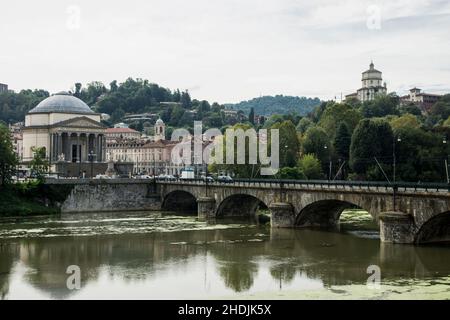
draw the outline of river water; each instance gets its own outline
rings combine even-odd
[[[450,299],[450,246],[416,246],[382,244],[373,222],[359,212],[349,212],[343,216],[339,231],[275,229],[249,221],[219,221],[212,223],[198,221],[193,217],[151,212],[147,213],[82,214],[22,219],[6,218],[0,220],[0,299]],[[81,290],[68,290],[68,266],[79,266]],[[373,270],[379,270],[381,281],[378,286],[368,279]]]

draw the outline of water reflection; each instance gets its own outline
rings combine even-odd
[[[307,230],[271,229],[266,227],[246,224],[222,225],[209,225],[191,218],[149,214],[138,214],[125,217],[104,216],[90,217],[88,221],[78,216],[74,218],[36,220],[13,226],[9,220],[0,225],[3,240],[0,245],[0,296],[4,298],[133,298],[156,299],[210,298],[230,296],[236,293],[257,294],[263,292],[284,292],[288,290],[330,289],[334,286],[353,285],[365,285],[368,276],[366,270],[369,265],[379,265],[382,271],[382,280],[387,282],[403,279],[421,279],[428,281],[449,276],[450,264],[450,251],[448,247],[420,247],[383,244],[373,237],[361,238],[353,234]],[[67,275],[66,270],[69,265],[77,265],[82,269],[82,291],[69,291],[66,286]],[[39,237],[35,234],[37,229],[44,230]],[[25,237],[18,237],[18,233],[23,233]]]

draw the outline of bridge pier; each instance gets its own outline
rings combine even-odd
[[[215,218],[216,201],[214,198],[210,197],[201,197],[197,199],[198,207],[198,218],[204,220],[208,219]]]
[[[414,239],[416,230],[413,218],[410,214],[399,212],[385,212],[380,214],[380,239],[382,242],[395,243],[406,244],[410,244],[414,243]]]
[[[275,228],[290,228],[294,227],[295,221],[295,216],[294,209],[291,203],[272,203],[269,207],[271,214],[271,226]]]

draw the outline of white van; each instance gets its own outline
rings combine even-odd
[[[191,180],[195,179],[195,173],[193,169],[191,168],[187,168],[182,170],[180,179],[185,180]]]

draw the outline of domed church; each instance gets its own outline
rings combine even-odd
[[[51,166],[51,171],[62,175],[75,177],[102,174],[106,171],[105,155],[106,143],[105,139],[106,127],[101,122],[101,114],[96,113],[86,104],[81,100],[64,91],[51,96],[40,103],[25,116],[25,127],[23,133],[23,159],[25,164],[33,159],[33,147],[44,147]]]

